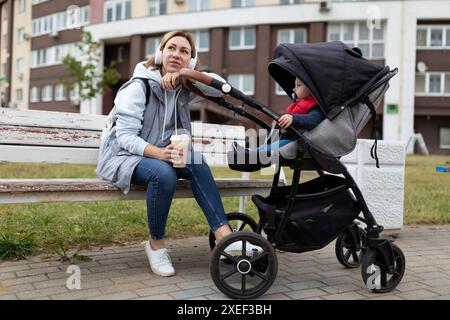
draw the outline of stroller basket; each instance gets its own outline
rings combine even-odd
[[[291,186],[278,187],[266,198],[255,194],[252,199],[258,209],[264,230],[268,236],[269,241],[273,241],[276,232],[282,232],[276,245],[278,249],[291,252],[304,252],[322,248],[335,239],[341,231],[348,227],[359,214],[361,209],[357,201],[353,199],[344,178],[331,175],[324,175],[313,180],[300,184],[292,207],[288,213],[288,203],[291,190]],[[280,223],[285,215],[289,216],[284,230],[279,230]]]

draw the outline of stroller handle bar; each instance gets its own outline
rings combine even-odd
[[[256,100],[246,95],[239,90],[233,87],[227,82],[223,82],[217,79],[211,77],[204,73],[190,69],[184,68],[179,71],[181,77],[183,77],[198,81],[206,85],[214,88],[220,91],[224,94],[227,94],[235,98],[240,100],[250,106],[259,110],[274,120],[278,122],[280,115],[267,107]]]

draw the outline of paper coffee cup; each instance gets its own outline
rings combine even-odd
[[[181,134],[175,135],[175,134],[171,136],[170,140],[172,145],[176,148],[182,149],[183,155],[181,156],[175,156],[177,157],[171,159],[173,159],[173,166],[177,168],[184,168],[186,165],[187,161],[188,149],[189,149],[190,137],[188,134]]]

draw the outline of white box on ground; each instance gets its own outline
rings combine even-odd
[[[386,230],[401,229],[403,225],[404,197],[405,155],[405,143],[401,141],[392,141],[378,140],[378,150],[377,150],[380,168],[376,168],[375,160],[371,158],[370,151],[375,140],[358,139],[357,145],[354,151],[350,154],[340,159],[347,167],[349,172],[355,180],[359,187],[369,208],[374,215],[377,223],[383,226]]]

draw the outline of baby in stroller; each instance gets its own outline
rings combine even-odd
[[[309,89],[299,78],[295,78],[294,87],[292,91],[292,98],[295,101],[286,108],[287,113],[281,116],[277,122],[274,122],[279,128],[286,129],[292,125],[296,130],[302,132],[313,129],[325,119],[325,115],[320,108],[317,101],[312,95]],[[236,164],[236,169],[239,165],[242,170],[254,171],[269,165],[273,161],[268,161],[271,157],[272,152],[275,153],[281,148],[297,139],[295,135],[284,129],[279,138],[274,133],[275,125],[266,139],[266,143],[272,138],[271,144],[264,144],[254,149],[243,147],[233,142],[234,159],[233,163]],[[244,159],[238,159],[238,154],[245,155]]]
[[[293,90],[293,100],[295,101],[286,108],[287,113],[281,116],[277,124],[283,129],[285,129],[292,125],[296,130],[310,130],[316,127],[325,117],[316,100],[312,95],[310,91],[300,79],[296,78],[295,81],[295,86]],[[255,151],[276,151],[280,148],[293,141],[296,138],[286,132],[281,135],[280,140],[276,141],[269,145],[263,145],[255,149]]]

